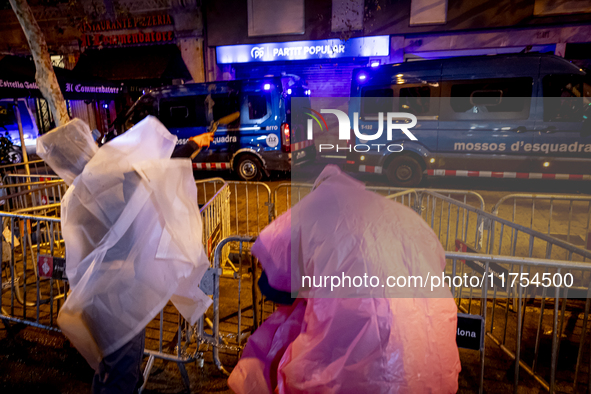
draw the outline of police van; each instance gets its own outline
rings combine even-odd
[[[16,115],[14,110],[15,108],[15,103],[14,99],[2,99],[0,102],[0,135],[8,137],[11,142],[15,144],[8,152],[8,158],[13,163],[19,163],[23,161],[23,157],[21,148],[18,144],[22,143]],[[40,134],[33,114],[25,98],[21,98],[17,100],[26,151],[28,155],[32,155],[36,153],[36,140]]]
[[[251,181],[260,180],[264,174],[269,175],[270,171],[290,171],[292,162],[296,164],[315,159],[316,150],[312,142],[304,139],[304,129],[296,117],[291,116],[291,97],[308,97],[311,92],[298,76],[289,75],[274,77],[266,77],[261,79],[226,81],[177,85],[155,89],[142,96],[119,122],[125,131],[148,115],[157,116],[170,132],[178,137],[177,144],[186,144],[191,137],[207,132],[215,121],[239,111],[240,117],[231,124],[218,126],[212,143],[208,149],[203,149],[193,160],[193,167],[197,170],[234,170],[242,180]]]
[[[517,54],[422,61],[358,69],[353,72],[349,118],[357,122],[358,136],[350,141],[346,167],[349,171],[385,174],[391,183],[398,186],[416,186],[425,175],[533,179],[558,179],[591,180],[591,79],[587,73],[559,56],[540,54]],[[384,124],[379,124],[378,112],[410,113],[416,117],[416,125],[409,129],[417,140],[413,140],[394,129],[389,141],[385,131],[379,139],[368,141],[381,127],[386,130],[386,115],[381,116]],[[395,124],[414,122],[408,117],[398,115],[391,121]],[[391,144],[403,147],[392,152],[382,148]]]

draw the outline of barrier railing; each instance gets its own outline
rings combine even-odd
[[[3,237],[0,246],[2,282],[1,313],[0,319],[7,324],[11,322],[22,323],[53,331],[60,331],[56,324],[57,317],[61,306],[67,297],[68,287],[67,280],[58,279],[42,271],[46,268],[38,264],[38,255],[51,256],[55,260],[65,257],[65,247],[61,230],[59,203],[22,208],[17,212],[0,212],[0,217],[3,223]],[[168,304],[146,328],[146,353],[150,359],[144,373],[146,382],[155,359],[177,362],[184,383],[188,388],[189,382],[184,364],[199,358],[199,338],[196,334],[196,329],[183,320],[172,304]],[[219,180],[198,181],[198,198],[202,203],[200,209],[203,225],[203,242],[211,260],[213,256],[213,251],[218,242],[229,234],[229,203],[230,189],[227,183],[219,184]],[[228,260],[228,251],[221,253]]]
[[[514,222],[585,248],[590,249],[591,241],[589,237],[591,216],[591,196],[560,194],[529,194],[520,193],[505,195],[496,203],[492,210],[493,215],[509,219]]]
[[[3,225],[3,238],[1,243],[2,269],[2,296],[1,300],[3,320],[19,322],[50,330],[57,330],[55,325],[57,314],[67,293],[67,283],[62,280],[46,276],[39,272],[37,256],[41,254],[51,256],[55,258],[63,258],[65,254],[65,249],[61,235],[61,226],[59,218],[0,212]]]
[[[155,359],[175,362],[179,368],[184,385],[189,391],[190,383],[184,364],[201,359],[200,346],[204,341],[199,333],[203,331],[203,325],[212,322],[206,316],[202,317],[196,326],[192,326],[182,318],[174,306],[169,303],[156,319],[151,322],[146,329],[146,348],[145,353],[148,357],[148,361],[143,373],[144,379],[140,392],[145,388]],[[211,261],[213,261],[213,252],[219,242],[227,236],[229,229],[229,203],[230,189],[227,183],[219,184],[219,177],[196,182],[198,190],[198,202],[208,199],[200,208],[203,225],[203,241],[206,253]],[[220,253],[219,261],[227,262],[229,250],[225,247]],[[208,293],[207,289],[203,288],[204,292]]]
[[[435,192],[422,192],[421,215],[438,235],[447,253],[470,250],[490,256],[481,259],[479,254],[478,261],[488,260],[503,263],[495,265],[495,276],[505,275],[508,282],[509,277],[541,282],[542,278],[559,276],[564,279],[565,269],[573,277],[566,295],[578,298],[588,298],[591,265],[584,262],[591,257],[591,252],[564,241],[496,216]],[[543,319],[548,289],[543,286],[522,288],[513,286],[495,287],[492,296],[485,290],[476,293],[473,287],[456,289],[457,298],[466,300],[467,305],[460,304],[470,313],[475,306],[490,327],[500,326],[495,321],[502,314],[501,330],[490,329],[487,334],[505,353],[517,359],[520,366],[547,389],[552,389],[556,375],[555,367],[551,372],[550,383],[546,382],[544,372],[539,372],[540,349],[543,331]],[[523,329],[527,328],[535,333],[535,340],[530,344],[535,354],[520,358]],[[559,333],[563,330],[564,316],[577,310],[588,309],[581,300],[570,300],[568,311],[566,301],[562,302]],[[518,325],[520,332],[513,350],[509,348],[509,327]],[[522,299],[533,299],[540,296],[542,300],[537,310],[531,306],[527,315]],[[474,265],[462,264],[460,268],[459,276],[479,271]],[[486,301],[490,298],[493,304],[490,319],[486,320]],[[498,312],[498,298],[505,298],[503,312]],[[557,327],[553,325],[553,335],[557,335]],[[582,342],[578,350],[580,359],[582,351]],[[578,316],[571,319],[576,325]],[[560,338],[557,342],[560,347]]]
[[[460,310],[485,317],[487,337],[516,362],[515,388],[520,383],[519,371],[529,373],[548,391],[572,381],[575,389],[586,382],[583,376],[588,359],[583,349],[587,339],[589,302],[574,298],[588,296],[591,271],[585,262],[591,257],[591,252],[572,243],[542,232],[486,212],[483,199],[478,193],[468,191],[385,188],[367,188],[415,209],[437,234],[450,260],[447,272],[472,274],[478,271],[464,262],[479,260],[487,273],[494,262],[508,274],[535,276],[572,274],[574,279],[571,288],[554,291],[555,302],[549,289],[543,289],[489,286],[486,291],[465,287],[453,288]],[[272,199],[269,187],[261,183],[227,182],[217,178],[197,182],[198,198],[204,226],[203,241],[213,265],[205,281],[210,283],[214,306],[193,328],[182,319],[172,305],[168,305],[147,328],[146,353],[150,358],[144,372],[146,382],[155,359],[173,361],[179,365],[184,383],[189,385],[184,363],[202,359],[202,353],[212,346],[216,365],[227,373],[218,353],[222,348],[238,354],[250,333],[262,322],[266,307],[256,289],[257,270],[256,262],[248,252],[258,233],[276,216],[309,193],[313,186],[308,184],[282,184],[275,189]],[[40,253],[62,258],[65,253],[59,220],[59,203],[21,207],[15,212],[1,212],[5,239],[0,250],[2,257],[2,320],[23,322],[56,331],[55,318],[67,293],[67,283],[58,279],[39,277],[36,256]],[[568,350],[576,349],[577,362],[568,373],[558,367],[564,359],[560,352],[561,344],[568,340]],[[552,353],[544,352],[549,332],[556,337],[552,345]],[[483,389],[484,353],[481,357],[480,389]],[[548,327],[549,305],[555,311]],[[550,354],[550,366],[544,364],[546,354]],[[474,250],[478,255],[461,253],[465,250]],[[220,293],[220,281],[228,281]],[[240,237],[229,235],[241,232],[248,235]],[[572,208],[572,218],[578,215],[577,209]],[[238,258],[230,258],[230,248]]]
[[[60,202],[68,187],[63,180],[59,179],[36,182],[18,183],[14,184],[0,185],[0,201],[3,211],[10,212],[18,211],[23,209],[51,204]]]
[[[569,356],[559,357],[561,339],[564,325],[564,318],[568,313],[565,308],[568,289],[563,285],[551,287],[539,302],[554,306],[551,318],[551,326],[553,330],[551,348],[545,353],[540,345],[540,330],[543,326],[532,327],[538,331],[534,345],[531,338],[523,339],[524,328],[532,329],[523,318],[526,302],[525,297],[526,291],[518,291],[516,313],[509,314],[507,307],[503,307],[498,284],[491,283],[487,280],[482,281],[482,286],[475,292],[454,285],[455,281],[450,280],[451,291],[461,312],[480,315],[485,321],[485,335],[501,348],[508,356],[515,360],[513,380],[516,393],[520,380],[520,369],[533,376],[547,391],[554,392],[559,378],[563,381],[572,381],[575,390],[577,386],[577,378],[584,369],[583,352],[584,343],[589,337],[587,327],[589,308],[589,300],[585,304],[583,327],[576,338],[579,344],[575,371],[557,369],[561,361],[568,360]],[[205,343],[211,344],[214,362],[221,372],[228,373],[220,358],[219,351],[223,349],[239,352],[243,349],[244,339],[250,331],[257,328],[256,318],[262,311],[257,308],[257,298],[253,297],[249,305],[244,308],[238,303],[238,322],[233,335],[224,334],[220,324],[222,314],[221,299],[236,299],[236,293],[223,294],[229,287],[220,287],[221,272],[220,268],[221,252],[227,243],[234,242],[244,245],[254,242],[257,237],[247,236],[231,236],[221,241],[218,245],[214,259],[214,266],[217,270],[213,279],[214,312],[212,333],[204,338]],[[563,261],[459,252],[446,252],[446,258],[450,262],[446,270],[447,275],[457,275],[465,261],[480,261],[484,273],[492,272],[499,265],[513,267],[508,273],[522,273],[529,267],[553,268],[563,277],[570,273],[581,271],[591,272],[591,265],[580,262]],[[479,393],[484,391],[485,346],[480,352],[479,385]],[[250,309],[254,311],[246,317],[246,325],[240,318],[241,314]],[[490,275],[461,269],[464,273],[488,277]],[[544,306],[539,309],[538,315],[544,317]],[[535,353],[523,351],[526,349],[535,349]],[[255,274],[250,285],[255,286]],[[546,359],[551,361],[548,365],[543,365]],[[545,375],[549,375],[548,384],[545,379]]]
[[[258,326],[263,310],[258,311],[259,302],[257,302],[258,294],[255,283],[257,278],[256,263],[252,257],[246,258],[246,243],[252,243],[257,238],[250,236],[231,236],[224,239],[217,245],[215,250],[212,277],[213,311],[211,333],[206,332],[204,328],[204,319],[200,321],[198,332],[202,342],[212,346],[213,360],[218,369],[225,374],[229,375],[220,358],[219,350],[224,349],[239,353],[242,349],[246,339]],[[237,279],[237,286],[233,288],[232,294],[222,294],[220,290],[220,281],[223,277],[221,262],[223,254],[223,249],[230,243],[238,243],[240,252],[239,259],[238,274],[233,279]],[[242,280],[243,276],[251,278],[250,288],[251,292],[250,297],[244,301],[250,304],[243,308],[243,294]],[[227,316],[224,320],[220,316],[222,312],[221,297],[234,301],[228,304],[237,305],[235,313],[226,309]],[[236,318],[235,330],[228,329],[221,330],[221,322],[229,317]],[[245,328],[244,324],[247,319],[251,324]],[[248,275],[244,275],[244,268],[250,271]],[[246,317],[245,312],[251,310],[250,314]]]
[[[513,392],[518,393],[521,369],[532,376],[544,389],[554,393],[559,385],[562,393],[571,381],[572,392],[576,392],[579,384],[578,380],[584,363],[589,369],[589,364],[583,361],[584,345],[590,336],[587,330],[590,300],[580,301],[584,306],[584,315],[580,332],[570,332],[570,340],[565,337],[565,316],[571,316],[566,306],[574,301],[568,299],[569,288],[563,279],[582,271],[587,273],[591,272],[591,265],[581,262],[564,261],[458,252],[446,252],[446,258],[452,262],[448,270],[455,274],[459,272],[458,263],[477,262],[482,266],[480,272],[473,270],[468,274],[483,278],[483,286],[473,293],[471,288],[462,295],[462,288],[455,287],[452,281],[452,287],[459,310],[468,313],[476,313],[484,318],[486,336],[514,361],[513,380]],[[523,286],[526,272],[531,272],[534,268],[553,273],[547,276],[550,282],[538,287],[544,289],[538,299],[527,300],[526,297],[533,285]],[[568,368],[559,369],[558,366],[566,364],[575,354],[571,351],[560,357],[560,349],[563,342],[577,346],[575,370]],[[517,288],[517,307],[514,313],[509,313],[509,301],[506,297],[506,289],[510,286]],[[480,383],[479,392],[484,392],[485,352],[482,348],[480,356]],[[497,274],[505,268],[508,282],[503,286]],[[552,305],[550,322],[544,310],[548,305]],[[518,278],[517,285],[511,284],[511,278]],[[589,283],[584,294],[589,297]],[[549,339],[551,346],[543,346]],[[587,377],[587,386],[591,381],[591,377]],[[503,292],[505,297],[500,296]]]
[[[5,174],[25,174],[27,165],[29,166],[29,170],[31,174],[41,174],[50,175],[54,173],[46,163],[42,160],[33,160],[26,163],[20,163],[12,164],[0,165],[0,173]]]
[[[297,203],[313,190],[313,184],[299,183],[284,183],[278,185],[273,192],[273,198],[274,216],[275,218]],[[441,189],[436,191],[444,195],[475,206],[482,210],[486,209],[484,201],[481,195],[474,191],[460,190]],[[387,197],[393,194],[410,190],[406,188],[392,187],[367,186],[366,190],[372,191]],[[424,191],[428,191],[431,189],[414,189],[418,196]],[[401,200],[400,202],[414,209],[415,206]]]

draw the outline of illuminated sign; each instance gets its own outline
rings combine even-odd
[[[352,38],[346,41],[335,39],[308,41],[301,41],[277,43],[265,43],[253,45],[243,45],[221,46],[216,48],[217,62],[222,64],[279,61],[302,60],[361,57],[389,56],[390,36],[374,36],[368,37]]]
[[[161,27],[174,24],[169,14],[144,17],[123,18],[112,21],[105,21],[90,23],[84,23],[80,25],[79,29],[82,34],[81,39],[81,47],[119,46],[140,45],[148,43],[153,43],[170,42],[174,40],[175,36],[173,29],[169,28],[162,29]],[[113,31],[118,31],[118,33],[110,34],[92,34],[99,32],[110,32]],[[148,28],[148,31],[137,31],[141,28]],[[156,32],[153,28],[157,28]]]
[[[83,23],[79,26],[79,30],[83,33],[92,32],[96,32],[113,30],[117,30],[152,27],[156,26],[169,25],[173,24],[171,16],[167,14],[163,15],[156,15],[145,17],[121,18],[112,21],[108,20],[104,21],[89,23]]]

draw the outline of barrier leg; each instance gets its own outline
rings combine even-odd
[[[180,362],[176,362],[179,369],[183,383],[188,393],[189,391],[190,393],[190,382],[184,363]]]
[[[138,394],[141,394],[147,384],[148,379],[154,362],[154,355],[150,355],[148,359],[148,361],[143,373],[143,382],[142,386],[138,389]]]

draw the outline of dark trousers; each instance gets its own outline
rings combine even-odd
[[[107,356],[100,362],[98,371],[95,372],[92,385],[92,394],[135,394],[143,382],[143,378],[141,368],[141,364],[143,359],[145,343],[145,330],[142,330],[139,334],[115,352]]]

